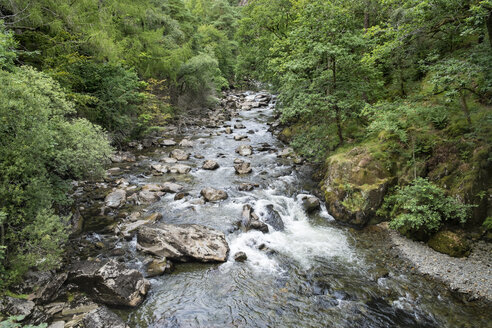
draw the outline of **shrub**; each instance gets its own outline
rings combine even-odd
[[[426,237],[440,229],[444,221],[448,221],[453,220],[462,223],[466,222],[471,205],[465,205],[461,204],[454,198],[445,195],[444,190],[425,179],[419,177],[412,182],[412,184],[404,187],[397,187],[396,191],[393,195],[386,197],[381,213],[387,211],[391,218],[390,227],[399,231],[412,237],[418,237],[422,236]]]
[[[46,328],[48,325],[45,323],[38,325],[22,325],[17,322],[24,320],[25,316],[12,316],[7,319],[8,320],[2,321],[0,321],[0,328]]]
[[[16,68],[12,72],[0,71],[0,93],[2,97],[0,104],[0,207],[0,286],[6,285],[17,280],[29,267],[37,267],[41,269],[50,269],[58,264],[67,237],[66,220],[58,216],[52,208],[69,203],[66,196],[71,180],[102,176],[104,172],[104,164],[112,151],[107,138],[100,129],[84,119],[74,119],[75,110],[73,104],[68,101],[64,92],[56,82],[45,74],[28,67]]]

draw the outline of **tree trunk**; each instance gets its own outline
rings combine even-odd
[[[342,145],[344,142],[342,130],[342,126],[340,108],[336,105],[335,104],[336,118],[337,132],[339,140],[339,144]]]
[[[364,16],[364,32],[368,32],[367,31],[370,25],[370,16],[369,12],[370,6],[370,1],[366,1],[365,3]]]
[[[334,104],[335,113],[337,129],[337,133],[339,138],[339,144],[341,145],[344,143],[342,131],[342,125],[341,112],[339,106],[336,104]],[[333,90],[336,90],[337,86],[337,73],[336,58],[334,57],[332,58],[333,70]]]
[[[491,10],[487,19],[486,23],[488,32],[489,40],[491,46],[492,48],[492,10]]]
[[[466,99],[466,92],[465,90],[461,90],[460,93],[460,98],[462,109],[464,113],[468,123],[470,125],[472,124],[469,110]]]

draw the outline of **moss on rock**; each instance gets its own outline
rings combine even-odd
[[[433,249],[439,252],[455,257],[461,257],[469,255],[470,249],[470,245],[463,236],[458,234],[451,231],[440,231],[430,238],[428,245]]]
[[[345,152],[336,154],[329,157],[326,164],[326,174],[321,186],[324,192],[325,198],[330,211],[338,221],[359,227],[365,226],[381,205],[384,197],[393,180],[388,170],[377,160],[372,157],[369,150],[365,147],[355,147]]]

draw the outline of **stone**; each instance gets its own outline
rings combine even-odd
[[[246,139],[248,139],[248,136],[244,135],[235,135],[234,138],[234,140],[239,141]]]
[[[52,323],[47,327],[50,328],[64,328],[65,326],[65,321],[56,321]]]
[[[235,158],[233,163],[236,164],[240,164],[244,162],[244,160],[237,158]]]
[[[119,151],[110,156],[110,160],[114,163],[130,162],[134,162],[136,161],[136,157],[132,153]]]
[[[153,226],[144,226],[139,229],[137,235],[137,249],[145,253],[162,258],[184,262],[192,260],[203,262],[226,262],[229,249],[224,233],[214,229],[199,225],[192,224],[178,225],[160,223]]]
[[[64,284],[67,278],[67,273],[59,273],[61,274],[53,275],[51,279],[45,283],[39,286],[35,292],[29,300],[36,301],[39,305],[39,303],[43,304],[51,301],[57,297],[61,286]]]
[[[176,164],[170,168],[170,172],[172,173],[185,174],[189,173],[191,170],[191,166],[182,164]]]
[[[188,193],[180,192],[178,194],[177,192],[174,198],[175,201],[183,199],[184,197],[188,195]]]
[[[253,153],[253,149],[252,149],[251,145],[240,145],[240,146],[236,148],[236,153],[238,153],[242,156],[248,156],[252,154]]]
[[[165,139],[161,141],[161,145],[166,147],[169,146],[175,146],[177,144],[176,141],[175,141],[171,139]]]
[[[236,129],[246,129],[246,127],[241,123],[237,123],[239,124],[235,124],[234,127]]]
[[[234,260],[237,262],[243,262],[247,260],[247,254],[241,251],[234,254]]]
[[[165,258],[161,259],[154,259],[149,263],[147,264],[146,269],[146,277],[154,277],[162,275],[165,273],[167,273],[171,272],[173,268],[172,263]]]
[[[303,205],[304,208],[307,213],[312,213],[320,209],[320,201],[317,197],[308,195],[310,196],[307,196],[303,197],[302,201]]]
[[[174,158],[168,157],[162,157],[160,161],[166,164],[174,164],[178,162],[178,160]]]
[[[197,159],[204,159],[204,156],[199,154],[195,154],[194,157]]]
[[[258,220],[252,220],[249,225],[248,228],[248,230],[256,230],[260,231],[264,233],[268,233],[269,231],[267,224]]]
[[[140,220],[126,224],[125,223],[121,229],[120,228],[120,233],[124,238],[128,240],[132,239],[136,232],[139,227],[143,225],[147,225],[158,221],[163,218],[161,213],[154,213],[149,216],[141,220]]]
[[[95,300],[102,303],[115,306],[123,306],[136,307],[143,301],[150,287],[150,283],[144,278],[140,272],[134,269],[129,269],[124,265],[113,260],[105,262],[97,262],[83,261],[73,264],[68,271],[68,281],[75,284],[82,290],[88,294]]]
[[[244,162],[240,164],[236,164],[235,163],[234,168],[237,174],[247,174],[252,172],[251,164],[248,162]]]
[[[82,320],[84,328],[128,328],[124,321],[117,315],[104,306],[101,306],[96,309],[91,311],[84,316]]]
[[[162,189],[159,185],[150,184],[142,187],[142,189],[138,194],[138,200],[143,203],[152,203],[158,201],[163,194]]]
[[[0,313],[2,313],[14,316],[29,316],[32,312],[34,310],[35,304],[33,301],[6,296],[4,296],[0,301]]]
[[[252,191],[255,187],[255,185],[251,183],[241,183],[238,188],[241,191]]]
[[[227,199],[228,195],[225,191],[216,189],[209,187],[208,187],[201,190],[201,194],[207,202],[215,202]]]
[[[449,255],[453,257],[461,257],[468,256],[470,252],[470,244],[463,236],[451,231],[445,230],[444,231],[440,231],[435,234],[429,239],[428,244],[431,248],[438,252]]]
[[[105,201],[105,206],[111,208],[118,208],[124,205],[126,201],[126,191],[121,189],[117,189],[106,196]]]
[[[191,154],[180,149],[176,149],[171,152],[170,157],[174,158],[179,161],[184,161],[189,159],[190,155]]]
[[[169,168],[167,165],[154,164],[150,166],[152,167],[151,168],[156,171],[160,173],[168,173],[170,169]]]
[[[281,151],[279,152],[277,156],[283,158],[295,156],[295,152],[294,151],[291,147],[286,147],[288,148],[285,148]]]
[[[226,127],[224,131],[226,134],[232,134],[233,131],[232,131],[231,127]]]
[[[273,205],[270,204],[266,206],[265,222],[272,226],[274,230],[279,231],[284,231],[285,227],[282,219],[278,212],[274,209]]]
[[[215,161],[211,160],[206,160],[203,165],[202,168],[202,169],[209,170],[214,170],[219,168],[219,164]]]
[[[177,193],[183,190],[183,186],[180,185],[176,183],[170,182],[166,182],[162,184],[162,189],[164,192],[173,193]]]
[[[183,139],[179,144],[179,146],[184,147],[193,147],[193,142],[187,139]]]
[[[242,224],[246,230],[246,231],[253,230],[258,230],[264,233],[268,233],[269,229],[267,225],[263,222],[261,222],[251,206],[247,204],[243,206],[242,215]]]
[[[324,192],[324,196],[329,213],[338,221],[359,228],[364,227],[374,216],[381,205],[388,190],[397,180],[393,177],[391,172],[387,170],[384,164],[372,158],[368,149],[364,147],[355,147],[349,151],[329,157],[326,162],[325,177],[321,184],[321,188]],[[364,167],[358,166],[362,163]]]

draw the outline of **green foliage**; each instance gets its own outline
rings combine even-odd
[[[122,140],[129,136],[134,135],[133,130],[135,121],[139,114],[139,107],[144,101],[144,96],[139,90],[144,86],[139,80],[137,74],[131,70],[126,69],[120,65],[110,64],[101,64],[91,61],[85,60],[74,63],[67,68],[69,80],[64,81],[76,95],[75,100],[80,100],[77,107],[79,115],[101,126],[107,130],[112,132],[117,141]]]
[[[446,196],[443,190],[426,179],[418,178],[413,181],[411,185],[403,187],[398,187],[393,195],[386,197],[384,204],[379,214],[383,214],[385,210],[391,219],[390,227],[401,231],[412,236],[420,234],[429,235],[439,230],[445,221],[456,221],[461,223],[465,223],[468,217],[471,206],[462,204],[452,197]]]
[[[21,31],[15,34],[22,48],[28,51],[38,51],[38,56],[27,56],[27,51],[21,54],[20,61],[48,71],[67,89],[76,105],[78,115],[98,124],[112,134],[114,142],[118,144],[128,138],[137,136],[147,130],[140,125],[156,114],[155,107],[147,108],[149,92],[143,92],[144,84],[140,80],[164,80],[166,96],[159,95],[161,101],[165,99],[167,103],[166,109],[171,106],[185,109],[208,106],[216,91],[229,86],[234,79],[236,45],[232,39],[236,30],[238,14],[237,7],[224,0],[202,1],[162,0],[114,0],[102,1],[84,0],[68,3],[63,0],[44,0],[33,3],[29,0],[14,0],[2,5],[2,12],[5,16],[6,23],[12,30]],[[188,104],[189,100],[193,100],[194,104]]]
[[[3,21],[0,20],[0,69],[5,69],[9,70],[13,69],[14,65],[14,61],[18,55],[16,53],[17,43],[14,38],[12,32],[5,30],[3,25]]]
[[[0,209],[4,212],[1,226],[4,255],[1,267],[8,269],[8,275],[2,278],[2,284],[7,284],[17,279],[31,266],[47,269],[57,265],[67,237],[66,220],[54,214],[53,206],[67,203],[66,195],[70,179],[79,179],[102,176],[104,172],[103,166],[111,151],[107,138],[98,127],[83,119],[74,118],[75,112],[74,106],[57,83],[46,75],[28,67],[21,67],[10,72],[0,71],[0,92],[3,96],[3,100],[0,104],[0,201]]]
[[[2,321],[0,323],[0,328],[45,328],[49,325],[45,323],[37,325],[23,325],[18,322],[20,322],[26,317],[22,316],[12,316],[7,319],[8,320]]]
[[[485,221],[484,221],[482,225],[483,225],[483,227],[489,231],[492,231],[492,217],[488,216],[490,217],[487,217]]]

